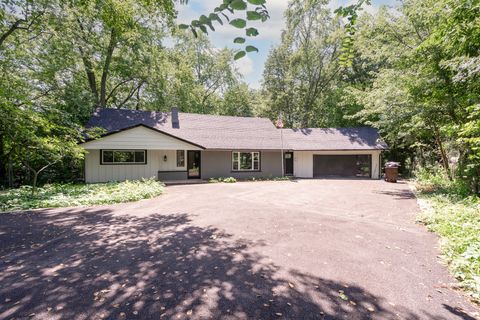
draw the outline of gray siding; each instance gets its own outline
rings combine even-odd
[[[187,171],[171,171],[163,172],[159,171],[158,174],[158,180],[163,181],[183,180],[188,180]]]
[[[244,172],[232,171],[232,151],[201,151],[201,178],[205,179],[223,177],[234,177],[237,179],[246,179],[254,177],[259,178],[280,177],[282,174],[282,167],[281,162],[282,160],[280,151],[260,151],[260,171],[246,171]],[[250,150],[254,152],[258,150]]]

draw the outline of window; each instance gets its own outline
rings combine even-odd
[[[185,151],[183,150],[177,150],[176,153],[176,166],[179,167],[184,167],[185,165]]]
[[[371,175],[371,156],[369,155],[357,155],[356,158],[356,167],[357,173],[356,171],[356,176],[361,177],[370,177]]]
[[[260,152],[232,152],[232,171],[256,171],[260,170]]]
[[[146,150],[101,150],[101,164],[146,164]]]

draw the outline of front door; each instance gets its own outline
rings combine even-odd
[[[285,175],[293,175],[294,173],[294,171],[293,152],[285,152],[284,155],[284,163]]]
[[[201,158],[201,152],[199,151],[188,151],[187,154],[187,166],[188,178],[191,179],[199,179],[201,176],[200,172]]]

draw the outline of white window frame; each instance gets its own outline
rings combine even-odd
[[[143,149],[102,149],[101,152],[100,156],[101,164],[104,165],[143,165],[147,163],[147,150]],[[134,162],[115,162],[115,152],[133,152],[134,154]],[[104,151],[113,152],[113,160],[112,162],[108,162],[104,161]],[[135,162],[135,152],[143,152],[144,156],[144,161],[142,162]]]
[[[176,167],[179,168],[185,168],[186,164],[186,151],[184,150],[176,150],[175,154],[176,156]],[[183,165],[179,166],[178,163],[179,158],[178,157],[178,152],[182,152],[183,154]]]
[[[241,152],[234,151],[236,152],[232,152],[232,168],[231,166],[232,171],[247,171],[245,172],[252,171],[260,171],[261,161],[261,153],[258,151],[249,152],[243,151],[245,152],[239,151]],[[242,169],[240,165],[240,160],[242,152],[243,153],[247,153],[251,154],[251,169]],[[258,157],[258,167],[256,170],[255,167],[255,153]],[[239,169],[234,169],[234,165],[235,161],[237,164],[237,168]],[[237,154],[237,160],[234,160],[234,154]]]

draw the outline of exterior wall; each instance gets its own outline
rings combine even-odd
[[[138,149],[171,150],[200,150],[200,148],[178,139],[145,127],[140,126],[137,127],[106,136],[98,139],[80,144],[86,149]]]
[[[182,172],[186,175],[186,158],[184,167],[176,167],[176,150],[147,150],[147,164],[100,164],[100,150],[92,149],[94,150],[87,150],[87,153],[85,157],[85,181],[89,183],[130,180],[138,180],[142,178],[157,178],[159,171],[166,171],[170,172],[174,171],[178,172]],[[122,146],[121,148],[117,146],[118,149],[127,149]],[[164,161],[165,154],[167,157],[167,161]],[[140,149],[138,146],[131,149]]]
[[[205,179],[223,177],[233,177],[237,179],[246,179],[254,177],[258,178],[261,177],[278,177],[282,175],[282,171],[281,162],[282,160],[280,151],[260,151],[260,171],[232,171],[232,151],[201,151],[201,178]],[[234,150],[237,151],[259,151],[257,150]]]
[[[187,171],[169,171],[167,172],[158,172],[158,180],[163,181],[186,180],[188,179],[188,176]]]
[[[368,154],[372,156],[372,179],[380,179],[380,150],[374,150],[370,151],[294,151],[294,176],[301,178],[313,178],[313,155],[353,155]]]

